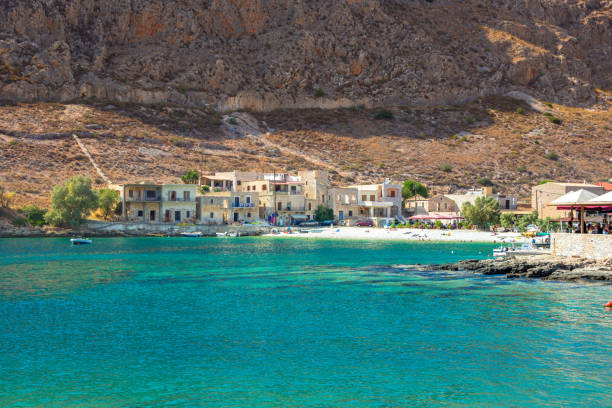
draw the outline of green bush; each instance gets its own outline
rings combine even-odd
[[[176,88],[179,93],[184,94],[186,93],[186,89],[184,85],[180,84]]]
[[[554,152],[552,151],[547,153],[546,152],[545,157],[548,159],[553,161],[557,161],[559,158],[559,156]]]
[[[390,111],[385,109],[381,109],[383,110],[379,110],[374,116],[374,119],[379,120],[383,120],[393,119],[393,113]]]
[[[461,141],[463,142],[467,142],[467,140],[468,140],[466,135],[464,135],[461,137]]]
[[[539,185],[541,185],[552,182],[556,182],[554,180],[550,180],[546,179],[545,180],[541,180],[538,184]]]
[[[545,111],[544,116],[546,116],[551,123],[556,124],[561,124],[562,122],[560,118],[556,117],[551,113],[550,112],[546,112]]]
[[[233,117],[230,117],[227,121],[228,123],[232,125],[236,125],[238,124],[237,120]]]
[[[17,217],[19,218],[14,219],[12,223],[13,223],[13,226],[18,227],[24,227],[28,225],[28,223],[26,219],[22,217]]]
[[[32,205],[28,206],[22,208],[22,212],[23,212],[27,221],[30,225],[40,227],[46,225],[45,218],[46,210],[36,206]]]
[[[199,187],[199,190],[201,194],[204,194],[210,191],[210,187],[206,185],[203,185]]]
[[[320,98],[325,96],[327,94],[321,89],[316,89],[314,92],[315,99],[316,98]]]
[[[519,108],[518,106],[515,110],[515,112],[518,114],[523,114],[525,110],[524,109],[524,108],[519,106]]]
[[[489,178],[485,177],[478,179],[478,183],[483,186],[492,186],[493,184],[493,183]]]
[[[441,165],[440,165],[439,169],[444,172],[451,172],[452,170],[452,166],[450,164],[446,163]]]

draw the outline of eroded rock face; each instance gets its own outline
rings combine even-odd
[[[93,98],[142,103],[168,103],[197,106],[212,105],[222,110],[239,109],[269,110],[281,107],[339,107],[354,104],[430,104],[455,103],[478,96],[520,90],[562,103],[587,104],[593,100],[593,86],[612,87],[612,0],[504,0],[482,1],[352,0],[207,0],[7,0],[0,3],[0,98],[25,101]]]

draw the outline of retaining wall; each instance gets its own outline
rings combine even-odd
[[[604,259],[608,258],[612,259],[612,235],[576,234],[558,233],[551,235],[551,249],[553,255],[564,256],[578,256],[590,259]]]
[[[122,232],[134,234],[162,233],[175,234],[179,234],[183,232],[202,232],[202,234],[214,236],[216,233],[235,232],[244,235],[255,235],[269,232],[269,227],[253,225],[200,225],[198,224],[186,226],[181,226],[172,224],[156,223],[113,222],[88,222],[87,226],[89,229],[101,232]]]

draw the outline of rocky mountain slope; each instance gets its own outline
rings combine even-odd
[[[428,108],[389,107],[391,117],[380,118],[380,110],[366,108],[282,110],[265,113],[240,112],[222,115],[214,111],[194,108],[147,106],[128,104],[63,104],[57,103],[7,104],[0,107],[0,181],[17,194],[17,205],[34,202],[47,206],[53,185],[70,176],[78,174],[88,175],[101,187],[104,181],[74,139],[76,135],[103,173],[114,183],[150,181],[177,182],[185,170],[221,171],[237,169],[264,171],[327,168],[335,185],[357,182],[379,182],[387,177],[397,180],[416,178],[426,183],[434,191],[442,192],[477,186],[480,178],[488,178],[502,191],[528,198],[531,186],[544,179],[597,181],[612,176],[612,111],[607,103],[612,102],[612,94],[601,93],[600,100],[607,99],[606,108],[582,109],[553,104],[545,107],[562,123],[553,123],[549,117],[532,109],[522,101],[503,97],[491,97],[460,105]]]
[[[485,177],[505,191],[527,196],[531,185],[543,179],[594,181],[612,176],[612,0],[190,0],[4,0],[0,6],[0,181],[18,194],[18,204],[36,202],[47,206],[52,185],[72,174],[89,174],[100,186],[106,183],[100,171],[113,183],[149,180],[175,182],[184,170],[279,169],[327,168],[336,184],[418,178],[439,192],[474,186]],[[537,106],[523,102],[529,94],[541,100]]]
[[[523,90],[551,101],[572,105],[593,103],[595,97],[594,88],[612,87],[612,0],[290,0],[6,0],[0,3],[0,96],[4,99],[25,101],[91,99],[152,104],[173,104],[195,107],[213,107],[219,110],[249,109],[261,111],[282,108],[334,108],[361,105],[430,105],[460,103],[481,96],[504,94],[511,90]]]

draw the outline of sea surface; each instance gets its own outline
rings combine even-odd
[[[486,258],[493,245],[419,242],[389,242],[263,238],[96,238],[92,246],[70,247],[67,239],[0,239],[0,407],[506,407],[612,407],[612,312],[602,306],[612,299],[612,287],[479,276],[461,272],[420,271],[407,265],[419,263],[439,263],[468,258]]]

